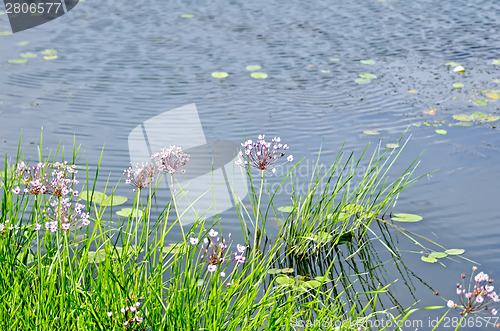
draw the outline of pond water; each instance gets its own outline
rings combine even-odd
[[[145,3],[130,0],[101,2],[86,0],[69,13],[48,24],[12,35],[0,35],[0,152],[14,155],[22,130],[22,146],[27,156],[35,157],[41,129],[44,137],[44,150],[54,149],[60,142],[69,149],[75,139],[85,152],[84,157],[94,167],[104,144],[105,151],[101,163],[101,179],[116,182],[129,164],[128,135],[137,126],[153,117],[175,108],[195,102],[207,141],[221,140],[238,143],[262,133],[283,138],[296,160],[304,158],[303,179],[310,175],[318,150],[322,144],[322,162],[331,163],[343,143],[346,151],[361,152],[368,143],[394,143],[407,131],[411,138],[397,165],[401,170],[421,153],[419,174],[438,169],[401,194],[394,211],[423,215],[423,221],[405,226],[410,230],[428,237],[447,248],[464,248],[466,257],[477,262],[479,269],[497,278],[500,273],[500,233],[498,207],[500,176],[500,122],[470,122],[473,126],[460,126],[452,115],[480,113],[499,115],[500,66],[492,63],[500,57],[499,2],[494,0],[445,2],[431,0],[412,2],[399,0],[343,1],[335,4],[331,1],[152,1]],[[422,262],[416,246],[401,237],[398,247],[402,250],[407,267],[447,298],[456,300],[455,285],[462,272],[469,273],[473,264],[461,259],[456,262],[445,260],[446,267]],[[422,306],[444,304],[427,288],[418,286],[414,290]],[[246,65],[260,65],[268,79],[252,79]],[[236,233],[241,230],[238,220],[222,219],[224,231]],[[8,62],[26,51],[39,55],[22,64]],[[40,52],[49,47],[57,50],[57,59],[46,60]],[[359,85],[355,80],[364,72],[378,77]],[[7,15],[0,17],[0,31],[9,30]],[[117,192],[132,197],[130,188],[122,183]],[[214,79],[211,74],[217,71],[230,73],[225,79]],[[464,73],[453,72],[457,64],[466,68]],[[379,130],[379,135],[365,135],[364,130]],[[463,83],[463,88],[454,88],[453,83]],[[414,302],[403,295],[402,302]],[[430,312],[420,316],[425,322]],[[280,181],[279,175],[269,181]],[[447,130],[445,135],[435,130]]]

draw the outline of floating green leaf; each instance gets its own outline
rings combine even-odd
[[[350,231],[341,235],[338,235],[338,234],[333,237],[332,242],[336,243],[337,245],[346,244],[352,242],[352,240],[354,236],[354,232]]]
[[[315,280],[322,282],[330,282],[333,280],[329,279],[326,275],[324,276],[317,276],[316,275]]]
[[[258,70],[262,68],[260,65],[247,65],[246,68],[246,70],[250,71],[254,71]]]
[[[10,35],[13,33],[10,31],[0,31],[0,35]]]
[[[283,207],[279,207],[278,210],[279,211],[286,213],[288,213],[292,212],[293,208],[293,206],[281,206]]]
[[[9,63],[13,63],[18,64],[26,63],[27,61],[27,59],[12,59],[8,60]]]
[[[332,57],[331,59],[330,57],[330,60],[335,62],[340,61],[340,59],[336,57]]]
[[[360,84],[367,84],[371,82],[371,79],[357,78],[356,80],[355,78],[355,83]]]
[[[44,59],[47,60],[53,60],[58,58],[58,55],[52,55],[50,56],[44,56]]]
[[[24,58],[35,58],[38,56],[34,53],[28,52],[24,53],[21,53],[20,56]]]
[[[275,280],[279,285],[290,285],[295,283],[294,279],[289,277],[285,275],[280,275],[276,277]]]
[[[471,118],[475,121],[484,121],[486,117],[486,114],[483,112],[474,112],[471,116]]]
[[[433,253],[429,254],[429,257],[433,257],[437,259],[446,257],[448,254],[445,252],[431,252]]]
[[[128,199],[126,197],[122,196],[108,196],[102,192],[94,191],[93,196],[91,191],[82,191],[80,194],[80,198],[88,202],[87,197],[95,203],[104,206],[116,206],[124,204]]]
[[[479,106],[487,106],[487,102],[480,100],[475,100],[471,102]]]
[[[326,232],[320,231],[312,237],[312,240],[318,243],[319,244],[324,244],[332,241],[334,237],[330,234]]]
[[[453,83],[453,87],[456,88],[463,88],[464,86],[464,84],[462,83]]]
[[[458,114],[460,115],[453,115],[453,117],[455,120],[467,122],[474,120],[469,116],[467,115]]]
[[[437,262],[437,259],[435,257],[428,255],[430,256],[421,256],[421,260],[428,263],[433,263]]]
[[[450,61],[445,64],[448,66],[458,66],[458,63],[457,63],[453,61]]]
[[[469,122],[460,122],[455,124],[458,126],[463,126],[468,127],[473,125],[473,123]]]
[[[89,251],[88,254],[88,261],[92,263],[98,263],[103,262],[106,258],[106,253],[104,250],[101,250],[97,251]]]
[[[179,244],[171,243],[161,249],[164,254],[176,254],[180,252],[181,252],[182,249],[184,244]]]
[[[485,119],[482,121],[488,122],[492,122],[496,121],[500,119],[500,116],[488,115],[486,115]]]
[[[181,17],[184,18],[191,18],[195,16],[192,14],[182,14]]]
[[[251,72],[251,77],[257,79],[265,79],[269,76],[265,73],[261,72],[253,72],[252,74]]]
[[[266,272],[269,274],[277,274],[281,273],[281,269],[277,269],[274,268],[270,269]]]
[[[377,130],[366,130],[362,132],[365,134],[368,135],[377,135],[381,133]]]
[[[284,273],[293,273],[294,271],[294,269],[292,268],[285,268],[281,269],[281,272]]]
[[[466,251],[463,249],[449,249],[445,251],[446,254],[451,255],[460,255],[464,253]]]
[[[320,71],[323,73],[328,73],[331,71],[327,69],[324,69]]]
[[[317,287],[321,286],[321,282],[317,280],[310,280],[303,283],[306,287],[314,288],[318,288]]]
[[[361,63],[366,64],[375,64],[375,61],[373,60],[360,60]]]
[[[395,217],[390,218],[394,221],[403,222],[417,222],[422,220],[423,219],[421,216],[413,214],[401,213],[397,214],[394,214]]]
[[[436,133],[444,135],[448,133],[447,132],[446,130],[438,129],[434,131],[436,132]]]
[[[226,78],[228,75],[228,73],[226,72],[212,72],[212,77],[220,79]]]
[[[57,50],[56,50],[52,48],[48,48],[42,51],[41,52],[42,55],[55,55],[57,54]]]
[[[362,73],[364,74],[359,74],[358,76],[363,79],[370,79],[368,80],[376,79],[377,77],[376,75],[368,73]]]
[[[119,211],[116,212],[116,214],[123,217],[127,217],[127,218],[131,216],[140,218],[141,216],[142,218],[143,212],[140,210],[136,210],[132,211],[132,208],[124,208]]]
[[[500,59],[493,59],[492,62],[493,65],[500,65]]]
[[[22,41],[24,42],[20,42],[15,45],[21,46],[24,46],[29,44],[31,42],[27,41]]]
[[[395,149],[399,147],[400,146],[396,143],[389,143],[385,145],[386,148],[391,149]]]

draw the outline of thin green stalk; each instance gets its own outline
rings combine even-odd
[[[172,193],[175,211],[176,211],[177,219],[179,223],[181,230],[184,243],[185,244],[187,243],[185,234],[181,220],[179,215],[176,198],[174,180],[173,173],[171,173],[171,179]]]
[[[264,176],[264,171],[261,171],[261,181],[260,186],[259,195],[256,213],[255,229],[254,238],[253,248],[257,249],[257,234],[259,230],[259,224],[260,208],[262,192],[263,188]],[[260,243],[259,246],[258,248],[260,248]]]

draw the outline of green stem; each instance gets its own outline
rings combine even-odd
[[[264,176],[264,171],[262,171],[261,174],[261,181],[259,193],[258,203],[256,213],[255,229],[254,238],[254,242],[253,247],[256,248],[257,246],[257,233],[259,229],[259,221],[260,211],[261,197],[263,188]],[[259,247],[260,249],[260,244]]]
[[[183,238],[184,244],[186,244],[186,238],[182,224],[179,214],[177,206],[176,196],[175,192],[174,179],[172,172],[171,175],[171,181],[172,193],[175,211],[176,211],[177,219],[179,222]]]

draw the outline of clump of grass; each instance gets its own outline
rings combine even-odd
[[[93,173],[87,167],[85,177],[81,182],[80,173],[72,172],[60,177],[68,192],[56,197],[54,188],[42,191],[45,181],[64,161],[57,163],[58,152],[51,158],[38,158],[45,166],[36,168],[32,177],[15,172],[23,161],[19,152],[13,169],[5,160],[2,184],[0,247],[0,329],[86,330],[90,329],[107,330],[275,330],[301,328],[299,321],[310,321],[307,329],[318,330],[322,327],[316,321],[327,320],[343,329],[368,329],[367,320],[383,313],[391,313],[392,307],[379,309],[376,303],[379,297],[388,293],[388,286],[373,286],[357,292],[353,297],[348,284],[342,290],[335,287],[342,282],[341,277],[332,277],[336,259],[333,253],[324,263],[325,270],[319,279],[298,279],[269,276],[269,272],[276,263],[292,256],[306,257],[323,246],[336,247],[348,232],[362,242],[367,228],[375,217],[388,208],[399,192],[414,181],[407,178],[413,172],[413,168],[404,172],[401,178],[387,185],[385,175],[394,161],[385,155],[373,156],[367,171],[357,185],[352,184],[355,170],[361,159],[351,164],[352,154],[341,167],[340,156],[326,177],[313,176],[306,196],[293,195],[293,205],[278,237],[262,251],[257,230],[264,234],[268,211],[273,210],[273,195],[263,214],[260,210],[263,190],[262,169],[260,191],[252,190],[256,207],[253,219],[238,206],[243,225],[251,220],[255,226],[254,245],[248,247],[236,242],[212,229],[220,224],[199,219],[178,238],[173,239],[172,229],[181,223],[179,212],[175,210],[175,222],[168,222],[172,208],[176,209],[175,200],[167,201],[157,215],[152,212],[156,188],[155,182],[146,170],[126,173],[136,190],[129,214],[117,218],[113,211],[114,206],[127,200],[114,194],[116,189],[107,183],[103,192],[96,191],[100,167]],[[73,168],[79,158],[78,148],[74,148],[72,155],[64,167]],[[393,318],[407,318],[413,309],[399,309]],[[87,201],[85,206],[78,206],[80,197]],[[81,218],[82,208],[90,216]],[[247,238],[247,227],[243,227],[243,236]]]

